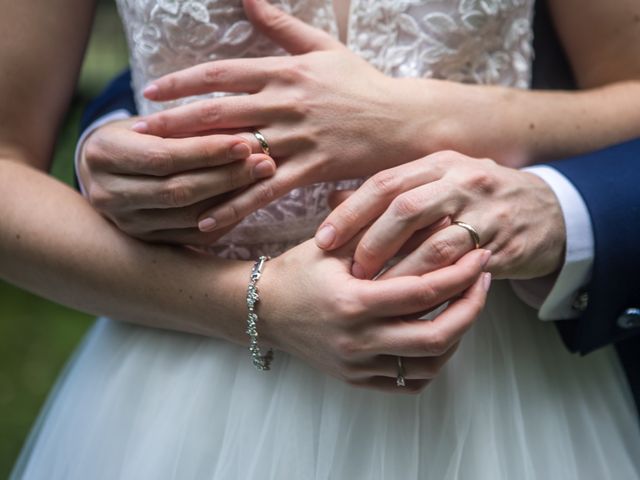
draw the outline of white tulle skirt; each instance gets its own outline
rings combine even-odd
[[[12,475],[16,479],[80,480],[147,479],[279,479],[361,479],[586,480],[620,480],[640,478],[640,433],[632,399],[613,349],[605,349],[583,358],[566,353],[553,325],[539,321],[533,311],[519,302],[505,283],[495,282],[487,308],[439,377],[419,396],[385,394],[353,388],[317,372],[285,354],[277,354],[272,372],[260,373],[253,369],[246,350],[221,341],[145,328],[103,319],[97,322],[61,377],[37,423]]]

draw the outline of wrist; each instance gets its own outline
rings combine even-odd
[[[453,150],[475,158],[490,158],[503,165],[516,168],[529,164],[536,141],[530,129],[532,124],[523,115],[529,113],[522,110],[523,98],[528,92],[506,87],[487,85],[473,85],[444,80],[428,79],[394,79],[397,83],[393,90],[398,92],[396,99],[400,111],[405,120],[400,131],[403,139],[398,142],[405,145],[412,160],[441,150]]]

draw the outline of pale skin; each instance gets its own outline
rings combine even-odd
[[[260,31],[288,50],[293,56],[257,59],[235,59],[206,63],[159,79],[146,88],[146,97],[157,101],[216,91],[244,92],[251,95],[201,101],[139,119],[131,132],[129,122],[100,130],[88,140],[81,176],[89,185],[89,197],[99,196],[98,208],[132,235],[156,241],[208,244],[243,217],[296,187],[317,182],[372,175],[442,149],[453,149],[471,157],[490,158],[505,166],[516,167],[586,152],[640,135],[640,7],[636,2],[621,0],[611,2],[551,1],[554,20],[568,54],[581,90],[573,92],[532,91],[481,85],[467,85],[429,79],[395,79],[387,77],[347,50],[339,41],[284,14],[261,1],[247,2],[247,15]],[[143,212],[119,201],[126,192],[99,153],[89,151],[93,141],[100,140],[104,148],[124,137],[153,139],[161,150],[164,137],[242,130],[242,137],[256,154],[261,151],[257,141],[247,132],[258,127],[268,140],[278,168],[267,179],[257,182],[248,174],[235,176],[233,186],[250,186],[228,197],[214,196],[209,201],[213,207],[201,203],[201,189],[193,176],[177,165],[170,175],[157,173],[154,182],[173,193],[165,194],[164,209],[176,206],[172,198],[183,199],[175,215],[180,220],[163,219],[149,209]],[[157,190],[141,182],[135,186],[140,195],[161,202]],[[344,2],[336,2],[339,19],[344,37]],[[222,185],[230,176],[229,166],[218,170]],[[120,152],[123,160],[133,155]]]
[[[4,196],[0,206],[0,277],[57,302],[92,313],[148,326],[201,334],[246,345],[244,295],[252,262],[234,261],[207,257],[184,248],[143,243],[124,234],[92,209],[80,195],[46,174],[56,137],[75,83],[90,28],[94,6],[84,0],[54,0],[44,3],[22,2],[6,4],[0,22],[5,40],[0,51],[0,118],[11,119],[0,127],[0,189]],[[310,240],[270,261],[260,284],[262,295],[260,334],[265,346],[272,345],[355,385],[397,392],[395,355],[405,355],[412,371],[406,392],[416,392],[423,388],[455,348],[462,334],[469,328],[483,306],[491,276],[482,273],[491,255],[487,250],[475,250],[450,267],[430,274],[398,277],[384,281],[357,280],[349,273],[355,242],[327,255]],[[453,297],[452,306],[435,322],[417,321],[416,317]],[[242,144],[242,137],[222,140]]]

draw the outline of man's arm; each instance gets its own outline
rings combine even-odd
[[[608,149],[550,164],[570,181],[580,193],[590,214],[594,240],[594,258],[591,279],[583,294],[576,298],[575,307],[581,314],[577,320],[557,323],[566,344],[571,350],[586,353],[607,344],[621,341],[640,333],[640,311],[633,310],[640,308],[640,286],[637,280],[640,264],[640,138]]]

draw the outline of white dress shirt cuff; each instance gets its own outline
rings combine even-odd
[[[564,262],[559,274],[530,280],[513,280],[511,283],[517,295],[528,304],[539,309],[538,317],[542,320],[560,320],[578,317],[580,312],[571,307],[580,291],[589,282],[594,258],[594,242],[592,225],[590,215],[583,198],[571,182],[557,170],[549,166],[541,165],[522,169],[540,177],[549,185],[558,199],[563,214],[566,231],[566,250]]]
[[[82,147],[86,139],[97,129],[106,124],[114,121],[126,119],[132,116],[130,112],[124,109],[118,109],[107,114],[99,118],[90,124],[82,133],[76,145],[74,161],[75,163],[75,169],[77,181],[81,192],[83,196],[86,196],[86,192],[79,175],[79,169]]]

